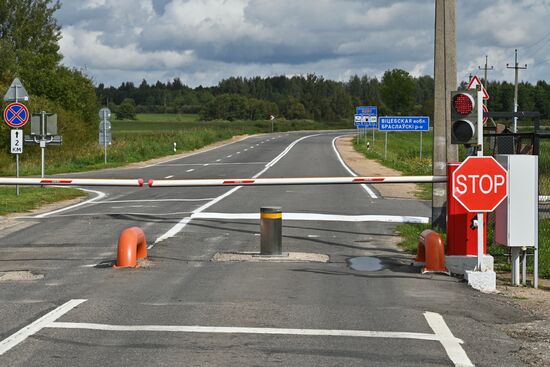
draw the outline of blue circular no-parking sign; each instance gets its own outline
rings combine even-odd
[[[20,128],[24,126],[28,122],[29,118],[29,112],[26,106],[17,102],[15,102],[8,105],[5,109],[3,114],[4,120],[10,127],[16,128]]]

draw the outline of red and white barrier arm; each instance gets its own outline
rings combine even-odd
[[[401,176],[397,177],[322,177],[300,178],[269,178],[255,179],[251,178],[239,179],[195,179],[173,180],[149,180],[148,187],[188,187],[221,186],[250,186],[273,185],[312,185],[335,184],[373,184],[396,183],[426,183],[447,182],[447,176]]]
[[[45,185],[68,186],[131,186],[140,187],[144,185],[144,179],[83,179],[61,178],[10,178],[0,177],[0,185]]]

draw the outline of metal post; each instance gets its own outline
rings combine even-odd
[[[19,153],[17,153],[16,156],[16,177],[19,178],[20,170],[19,157]],[[16,195],[19,196],[20,194],[20,192],[19,185],[16,185]]]
[[[420,160],[422,160],[422,153],[423,143],[423,139],[422,130],[420,133]]]
[[[527,264],[527,250],[526,248],[522,248],[523,255],[522,264],[522,284],[526,286],[527,270],[526,272]]]
[[[512,285],[516,286],[520,284],[520,248],[515,247],[511,247],[511,262],[512,268],[511,281]]]
[[[46,133],[46,113],[45,111],[41,111],[40,123],[41,135],[40,141],[41,155],[41,178],[45,178],[45,149],[46,143],[45,139]]]
[[[527,69],[527,65],[526,63],[524,67],[519,67],[517,56],[517,49],[515,49],[515,63],[513,67],[510,67],[508,63],[506,66],[509,69],[515,69],[515,78],[514,99],[514,112],[518,112],[518,88],[519,70],[522,69]],[[513,116],[513,132],[517,134],[517,116]]]
[[[484,253],[484,224],[484,216],[482,212],[478,212],[477,215],[478,226],[477,229],[477,271],[483,271],[482,266],[483,259]],[[478,131],[477,132],[477,141],[478,149],[477,156],[483,156],[483,110],[481,106],[483,102],[483,98],[481,90],[481,86],[477,86],[477,99],[476,103],[478,107],[477,124]]]
[[[388,158],[387,157],[387,150],[388,138],[388,134],[386,130],[385,134],[385,138],[384,155],[384,159]]]
[[[283,256],[282,249],[282,207],[262,207],[260,210],[260,222],[261,244],[261,248],[260,255]]]
[[[19,173],[20,169],[19,162],[19,154],[16,154],[16,177],[19,178]],[[15,87],[14,93],[15,101],[17,104],[18,100],[18,95],[17,90],[18,86],[15,82],[14,85],[14,89]],[[20,194],[20,192],[19,185],[16,185],[16,195],[19,196]]]
[[[103,123],[104,129],[103,127],[104,145],[104,164],[107,164],[107,142],[106,138],[107,136],[106,132],[107,128],[107,115],[106,110],[103,110]]]
[[[376,128],[373,128],[372,136],[373,140],[373,144],[374,146],[375,138],[375,132]]]

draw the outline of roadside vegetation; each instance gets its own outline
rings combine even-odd
[[[0,187],[0,215],[4,215],[12,213],[24,213],[40,207],[43,205],[65,200],[72,199],[88,195],[83,191],[75,188],[37,187],[20,187],[20,195],[16,196],[16,189],[14,185],[13,187]]]

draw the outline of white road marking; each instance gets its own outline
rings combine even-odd
[[[243,150],[246,151],[244,152],[248,151],[248,148],[247,148]]]
[[[221,160],[222,159],[217,159],[216,162],[220,162]]]
[[[243,327],[225,327],[203,326],[152,325],[118,325],[91,323],[63,322],[55,322],[48,325],[47,328],[72,329],[80,329],[110,331],[144,331],[167,332],[204,333],[243,334],[286,335],[309,336],[334,336],[351,337],[412,339],[438,341],[438,336],[434,334],[407,332],[375,331],[350,330],[312,329],[267,328]],[[454,338],[458,342],[462,342],[462,340]]]
[[[241,152],[239,151],[237,152],[235,153],[237,154],[241,154]]]
[[[248,149],[254,149],[254,146],[252,146]]]
[[[445,350],[448,356],[455,365],[455,366],[466,367],[475,367],[468,357],[465,351],[461,346],[463,342],[462,340],[455,338],[451,331],[440,314],[432,312],[425,312],[424,315],[429,325],[432,329]]]
[[[194,215],[198,214],[232,194],[243,187],[241,186],[237,186],[211,201],[193,211],[190,216],[182,218],[182,220],[162,235],[156,239],[156,241],[147,248],[151,249],[154,245],[167,239],[173,237],[185,228],[185,227],[194,216]],[[256,178],[263,174],[271,167],[284,157],[296,144],[305,139],[320,135],[322,134],[314,134],[312,135],[308,135],[295,140],[289,145],[277,156],[271,161],[265,165],[264,169],[263,169],[251,178]]]
[[[229,155],[225,157],[230,158],[233,157],[231,156],[233,155]]]
[[[31,217],[34,218],[44,218],[53,214],[55,214],[76,208],[85,205],[92,203],[96,201],[105,197],[106,195],[105,193],[100,191],[80,188],[79,189],[84,191],[87,192],[91,192],[97,194],[97,196],[91,199],[81,202],[77,204],[56,210],[49,212],[44,213]]]
[[[434,341],[441,343],[451,361],[458,367],[474,367],[461,345],[464,341],[454,336],[440,314],[426,311],[423,315],[434,333],[401,332],[395,331],[372,331],[366,330],[282,328],[197,326],[163,325],[120,325],[93,323],[63,322],[55,321],[61,316],[85,300],[71,300],[18,332],[0,343],[3,348],[6,343],[4,350],[0,349],[0,355],[23,341],[29,336],[44,328],[91,330],[114,332],[171,332],[194,333],[225,334],[283,335],[298,336],[347,337],[372,338],[403,339]]]
[[[339,137],[335,137],[332,141],[332,145],[334,152],[335,152],[338,159],[342,165],[352,176],[356,177],[358,176],[355,172],[351,170],[343,160],[341,156],[336,147],[335,142],[338,138],[343,137],[341,136],[337,136]],[[376,199],[378,198],[374,191],[364,184],[360,186],[372,197],[370,198]]]
[[[429,217],[411,216],[385,215],[338,215],[330,214],[308,213],[299,213],[283,212],[283,220],[304,221],[325,221],[348,222],[375,222],[398,223],[419,223],[424,224],[429,223]],[[192,214],[192,219],[230,219],[253,220],[260,220],[260,213],[228,213],[206,212]]]
[[[198,163],[178,164],[171,164],[163,165],[163,167],[175,167],[196,166],[206,166],[210,165],[214,166],[225,165],[250,165],[265,164],[269,162],[236,162],[220,163],[214,162],[216,163]]]
[[[0,355],[2,355],[9,350],[44,328],[49,326],[56,320],[80,304],[86,301],[85,299],[73,299],[60,306],[28,325],[18,331],[0,342]]]
[[[189,154],[182,157],[178,157],[153,164],[145,166],[139,168],[146,168],[153,167],[159,165],[164,165],[164,163],[170,162],[172,161],[184,159],[195,155],[200,154],[231,145],[240,142],[249,138],[251,137],[249,136],[248,136],[233,142],[231,142],[200,151]]]
[[[148,202],[185,202],[206,201],[215,199],[213,198],[192,198],[190,199],[151,199],[121,200],[117,200],[103,201],[93,203],[95,204],[101,204],[122,203],[127,203]]]
[[[196,169],[189,169],[185,171],[188,172],[186,173],[192,172]]]
[[[165,179],[169,179],[174,177],[174,175],[168,175],[170,176],[166,176]]]

